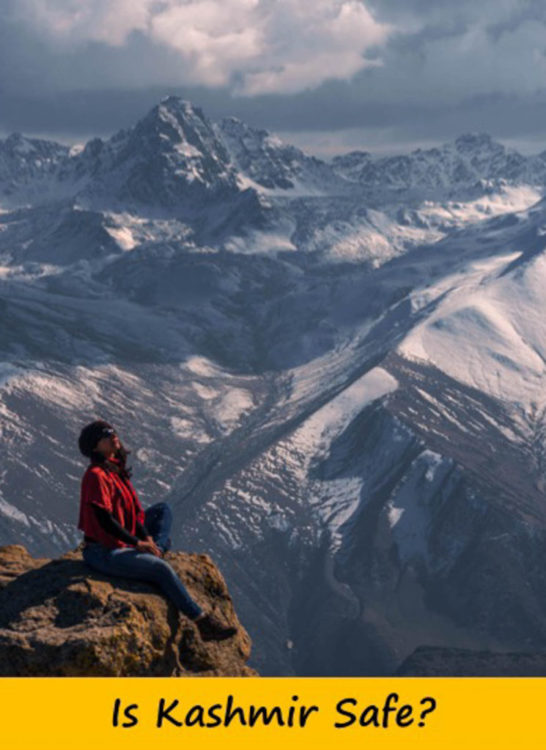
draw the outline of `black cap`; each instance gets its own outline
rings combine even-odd
[[[114,434],[114,428],[107,422],[103,420],[96,420],[83,428],[80,434],[78,442],[80,452],[87,457],[91,457],[92,452],[101,438]]]

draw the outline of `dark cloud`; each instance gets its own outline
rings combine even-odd
[[[131,33],[124,46],[113,46],[98,42],[89,41],[77,46],[57,46],[16,22],[9,23],[0,21],[0,89],[23,95],[35,95],[52,94],[80,89],[92,91],[111,88],[142,89],[163,80],[167,86],[179,80],[183,65],[174,51],[154,43],[138,31]]]
[[[542,0],[530,0],[522,6],[517,7],[503,20],[486,24],[486,29],[490,37],[494,42],[498,42],[501,36],[506,33],[514,33],[522,24],[538,22],[546,25],[546,6]]]

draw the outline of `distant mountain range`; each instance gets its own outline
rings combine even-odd
[[[482,134],[465,134],[442,147],[389,158],[358,151],[324,162],[232,117],[213,123],[191,102],[168,96],[131,129],[73,148],[16,134],[0,142],[0,426],[4,450],[0,484],[0,543],[22,542],[33,554],[52,556],[77,543],[76,519],[83,460],[77,453],[76,438],[85,422],[100,416],[115,423],[131,452],[135,483],[145,505],[167,497],[176,511],[175,546],[210,553],[226,578],[238,612],[255,645],[253,665],[263,674],[392,674],[417,647],[534,653],[546,647],[544,486],[546,481],[546,308],[543,291],[546,286],[546,153],[525,157]]]
[[[188,197],[181,190],[199,186],[211,191],[250,187],[287,191],[299,188],[306,192],[344,193],[357,185],[366,192],[413,191],[443,190],[454,196],[458,191],[476,189],[480,184],[490,188],[502,179],[513,183],[544,184],[546,173],[546,152],[526,157],[494,140],[486,133],[468,133],[443,146],[392,157],[380,157],[365,151],[354,151],[334,158],[328,163],[308,155],[264,130],[255,129],[235,117],[224,118],[218,123],[211,122],[199,108],[184,100],[172,96],[164,99],[131,129],[121,131],[105,141],[97,137],[81,147],[70,148],[54,142],[29,138],[16,132],[0,143],[0,179],[5,196],[16,196],[24,192],[24,186],[46,181],[51,192],[42,192],[42,200],[48,199],[57,192],[87,198],[108,180],[110,197],[123,201],[135,200],[145,204],[172,204],[177,197]],[[150,190],[151,186],[160,188],[159,194]]]

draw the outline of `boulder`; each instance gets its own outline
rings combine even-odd
[[[104,576],[88,567],[83,560],[80,548],[69,552],[57,559],[35,559],[20,545],[0,546],[0,676],[251,676],[257,673],[246,665],[251,646],[250,638],[238,621],[225,582],[208,555],[169,552],[165,558],[175,569],[196,601],[224,621],[238,627],[235,637],[219,643],[202,641],[195,625],[175,608],[155,586],[139,581]]]

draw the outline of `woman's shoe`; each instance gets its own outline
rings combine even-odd
[[[237,628],[223,625],[216,617],[211,614],[207,614],[195,621],[202,639],[205,641],[221,641],[230,638],[237,632]]]

